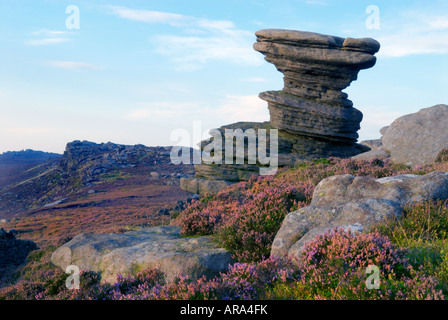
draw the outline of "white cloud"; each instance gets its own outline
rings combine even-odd
[[[257,83],[260,82],[264,82],[269,81],[265,78],[259,77],[253,77],[249,78],[241,79],[241,81],[246,82],[253,82]]]
[[[67,42],[71,39],[65,38],[44,38],[42,39],[28,40],[24,42],[29,45],[46,45],[57,44]]]
[[[375,38],[381,43],[381,49],[377,55],[387,57],[400,57],[418,54],[448,54],[448,14],[441,14],[444,10],[435,11],[438,10],[434,8],[428,9],[424,8],[420,10],[405,11],[392,19],[385,19],[381,20],[380,36]]]
[[[32,33],[32,35],[36,36],[53,37],[63,35],[68,33],[66,31],[56,30],[41,29]]]
[[[181,118],[191,115],[196,111],[200,111],[201,107],[196,104],[192,103],[180,103],[158,102],[152,102],[150,103],[140,103],[141,107],[135,109],[124,115],[124,119],[129,120],[137,121],[151,119],[149,120],[160,121],[162,118],[164,121],[176,118]]]
[[[259,121],[261,122],[269,120],[269,113],[267,107],[267,103],[260,99],[257,95],[237,96],[229,95],[226,97],[226,101],[215,110],[211,112],[214,116],[218,117],[224,123],[229,123],[243,121]]]
[[[53,60],[49,61],[45,61],[44,64],[48,66],[65,69],[78,70],[103,70],[103,68],[89,63],[82,62],[66,61],[62,61]]]
[[[237,96],[231,95],[227,95],[215,108],[208,105],[203,105],[192,103],[179,103],[161,102],[141,103],[141,107],[135,109],[124,115],[125,120],[134,120],[132,121],[149,120],[154,121],[180,119],[184,121],[202,120],[206,122],[222,125],[234,122],[245,121],[269,121],[269,114],[266,102],[262,100],[256,95]]]
[[[305,0],[304,2],[307,4],[315,5],[326,6],[329,4],[325,1],[317,0]]]
[[[165,23],[174,26],[185,26],[189,17],[183,15],[163,12],[146,10],[139,10],[118,6],[112,6],[110,5],[105,7],[110,10],[111,13],[116,15],[122,18],[134,21],[149,23]]]
[[[132,9],[123,7],[113,6],[107,6],[111,13],[128,20],[150,23],[163,23],[180,29],[183,34],[169,35],[168,34],[152,36],[152,42],[155,46],[155,51],[161,54],[169,57],[176,63],[175,68],[179,70],[192,71],[200,68],[204,64],[211,61],[229,61],[236,64],[253,65],[259,65],[263,64],[263,58],[252,49],[252,45],[254,41],[254,35],[249,31],[238,29],[232,21],[224,20],[212,20],[164,12]]]
[[[63,43],[70,41],[70,40],[67,36],[66,38],[67,33],[66,31],[42,29],[31,33],[31,36],[35,38],[33,39],[27,40],[26,39],[25,44],[30,45],[49,45]]]

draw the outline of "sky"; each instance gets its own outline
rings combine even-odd
[[[381,43],[376,65],[372,69],[361,70],[357,79],[345,91],[356,108],[364,114],[358,141],[380,138],[379,130],[400,116],[442,103],[448,104],[448,1],[316,0],[154,0],[131,0],[127,1],[103,0],[0,0],[0,152],[30,149],[62,153],[67,143],[74,140],[155,146],[176,145],[171,134],[180,128],[191,133],[190,141],[195,144],[202,138],[194,135],[194,130],[206,134],[209,129],[240,121],[269,121],[269,114],[266,102],[258,98],[259,92],[283,89],[283,76],[252,47],[256,40],[255,32],[262,29],[288,29],[315,32],[342,37],[372,37]]]

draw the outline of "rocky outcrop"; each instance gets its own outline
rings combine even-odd
[[[367,146],[356,143],[363,113],[353,107],[353,104],[342,91],[356,79],[359,71],[373,66],[376,61],[374,54],[379,50],[380,44],[372,39],[365,39],[342,38],[303,31],[269,29],[256,32],[257,41],[254,45],[254,49],[264,54],[267,61],[273,63],[279,71],[284,74],[284,87],[282,91],[270,91],[261,93],[259,97],[267,102],[270,114],[270,122],[258,123],[237,123],[221,127],[220,131],[239,128],[243,130],[253,129],[258,133],[258,129],[265,129],[267,134],[266,141],[270,142],[272,129],[278,130],[278,167],[289,166],[308,160],[331,156],[345,158],[370,150]],[[253,175],[258,173],[262,163],[248,163],[249,153],[245,152],[242,163],[237,163],[237,157],[233,164],[211,164],[203,163],[195,166],[196,179],[221,180],[232,182],[247,180]],[[218,183],[213,183],[214,187],[207,191],[216,193]],[[212,141],[207,139],[201,145],[201,150]],[[198,180],[195,184],[204,184],[204,180]],[[235,141],[232,146],[235,150]]]
[[[389,159],[395,163],[399,163],[411,166],[420,165],[420,166],[434,163],[442,150],[448,148],[448,105],[442,104],[431,107],[422,109],[417,112],[400,117],[393,121],[391,125],[384,127],[379,131],[383,136],[379,139],[360,142],[371,148],[370,151],[351,157],[354,159],[371,160],[376,159]]]
[[[297,261],[300,260],[300,254],[306,242],[312,240],[315,235],[322,234],[331,228],[340,227],[349,228],[353,230],[362,230],[371,226],[378,222],[390,217],[397,217],[401,215],[403,207],[410,204],[431,199],[448,199],[448,173],[440,172],[433,172],[422,176],[414,175],[402,175],[377,179],[369,177],[355,177],[349,174],[332,176],[323,180],[316,186],[310,206],[298,210],[290,213],[286,216],[273,242],[271,256],[279,256],[286,254]]]
[[[99,175],[110,172],[114,170],[130,168],[139,165],[143,165],[166,164],[170,163],[170,153],[171,147],[149,147],[142,145],[122,145],[109,142],[98,144],[93,142],[76,140],[67,144],[63,157],[60,163],[61,170],[67,175],[71,175],[75,174],[80,175],[81,183],[87,184],[98,179]]]
[[[216,243],[209,237],[181,238],[179,227],[175,226],[160,226],[119,234],[80,234],[54,252],[51,259],[54,264],[64,269],[69,265],[75,265],[83,269],[101,272],[103,280],[111,283],[115,281],[118,274],[126,275],[133,274],[147,267],[159,267],[166,275],[168,281],[180,274],[187,276],[191,279],[197,279],[203,275],[212,276],[227,270],[229,264],[233,263],[232,256],[230,252],[218,247]]]
[[[4,188],[0,188],[0,217],[10,218],[19,213],[23,213],[33,208],[39,208],[52,206],[66,200],[75,193],[98,184],[124,178],[130,170],[140,171],[142,175],[147,173],[151,179],[158,179],[165,184],[179,185],[181,177],[192,176],[194,169],[192,165],[186,164],[174,165],[171,161],[170,152],[173,147],[149,147],[142,145],[122,145],[109,142],[99,144],[87,141],[74,141],[67,144],[64,154],[57,157],[51,157],[48,161],[30,169],[26,170],[27,174],[18,176],[15,182]]]

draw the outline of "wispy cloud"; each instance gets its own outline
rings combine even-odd
[[[90,63],[81,62],[69,61],[63,61],[51,60],[49,61],[45,61],[44,63],[45,65],[57,68],[76,70],[82,71],[83,70],[103,70],[104,68],[95,65]]]
[[[149,23],[165,23],[174,26],[185,26],[191,18],[183,15],[179,14],[170,13],[157,11],[143,10],[132,9],[120,6],[115,6],[109,5],[105,7],[110,10],[110,12],[122,18],[134,21]]]
[[[42,29],[37,31],[30,33],[35,36],[52,37],[59,36],[67,34],[67,31],[55,30]]]
[[[361,123],[361,130],[358,132],[361,138],[360,140],[381,138],[381,135],[379,131],[382,127],[390,125],[393,121],[399,117],[404,115],[404,112],[392,111],[395,107],[385,106],[370,106],[363,111],[363,119]]]
[[[70,40],[67,38],[44,38],[42,39],[28,40],[24,42],[29,45],[48,45],[62,43],[67,42]]]
[[[32,38],[34,39],[25,40],[25,44],[30,45],[38,46],[41,45],[49,45],[63,43],[70,41],[70,38],[67,37],[67,32],[58,30],[51,30],[43,29],[31,33]]]
[[[183,117],[187,116],[192,113],[195,109],[197,111],[201,108],[197,104],[191,103],[180,103],[158,102],[152,102],[148,103],[140,103],[140,107],[133,110],[124,115],[124,119],[128,120],[137,121],[145,120],[150,119],[159,121],[161,119],[171,119],[174,117]]]
[[[176,63],[175,67],[179,70],[184,70],[189,71],[199,69],[204,64],[211,61],[228,61],[233,63],[249,65],[262,65],[263,59],[251,48],[254,41],[252,32],[244,30],[238,29],[232,21],[224,20],[215,20],[200,18],[165,12],[133,9],[119,6],[106,6],[109,12],[121,18],[140,22],[166,24],[179,29],[175,35],[171,34],[169,35],[165,34],[153,36],[151,39],[155,47],[155,51],[170,58]]]
[[[269,113],[266,102],[262,100],[256,95],[250,95],[240,96],[228,95],[226,97],[226,101],[215,110],[213,110],[213,114],[221,119],[222,119],[223,123],[229,123],[241,121],[260,121],[260,122],[269,120]]]
[[[227,95],[217,106],[212,108],[208,105],[192,103],[177,103],[161,102],[141,103],[141,107],[135,109],[124,115],[124,119],[133,121],[150,120],[171,120],[175,118],[185,121],[196,119],[207,121],[213,119],[217,120],[211,122],[224,124],[241,121],[265,121],[269,120],[269,114],[266,102],[262,100],[256,95],[237,96],[233,95]]]
[[[399,15],[393,19],[389,19],[381,22],[380,36],[375,38],[381,43],[381,49],[378,55],[388,57],[400,57],[419,54],[448,54],[448,14],[441,12],[447,12],[445,10],[434,11],[437,9],[429,7],[430,9],[423,8],[420,10],[412,10],[404,11]]]
[[[328,4],[328,2],[321,0],[306,0],[302,1],[305,2],[307,4],[323,6],[327,6]]]

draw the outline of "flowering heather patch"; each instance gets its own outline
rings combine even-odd
[[[235,184],[226,188],[217,194],[192,203],[189,207],[180,213],[175,223],[179,225],[184,235],[199,235],[216,234],[221,245],[232,251],[236,259],[241,262],[258,261],[269,255],[272,242],[285,216],[290,212],[309,204],[315,187],[323,178],[339,174],[351,174],[357,176],[369,176],[377,178],[409,173],[422,174],[431,172],[431,166],[421,167],[412,169],[404,166],[396,166],[387,161],[375,160],[370,162],[359,160],[331,158],[305,162],[290,170],[281,170],[274,176],[265,176],[253,177],[248,181]]]
[[[305,205],[304,201],[300,201],[300,194],[293,188],[289,186],[283,186],[281,187],[268,187],[255,195],[247,202],[233,210],[222,218],[223,222],[217,231],[217,238],[224,247],[232,251],[236,259],[243,262],[259,261],[264,257],[268,257],[270,253],[271,245],[284,217],[291,211],[293,211]]]
[[[422,275],[413,270],[408,260],[405,256],[405,251],[397,247],[386,237],[376,232],[355,234],[336,229],[317,237],[314,241],[307,244],[304,249],[300,283],[307,288],[309,294],[319,299],[444,299],[441,291],[436,289],[437,283],[434,278]],[[379,269],[380,289],[368,289],[366,285],[366,270],[369,265],[376,265]]]
[[[80,288],[69,290],[65,288],[65,280],[67,276],[61,270],[42,282],[24,281],[0,291],[0,299],[14,299],[41,300],[46,299],[69,300],[197,300],[224,300],[259,299],[263,294],[265,289],[275,283],[281,283],[295,280],[297,271],[289,260],[274,258],[254,264],[236,264],[230,267],[228,272],[219,275],[212,279],[201,278],[197,280],[192,280],[182,276],[176,277],[173,281],[166,283],[164,275],[158,268],[150,268],[140,272],[134,276],[123,277],[119,275],[115,284],[102,284],[100,274],[84,270],[80,272]]]

